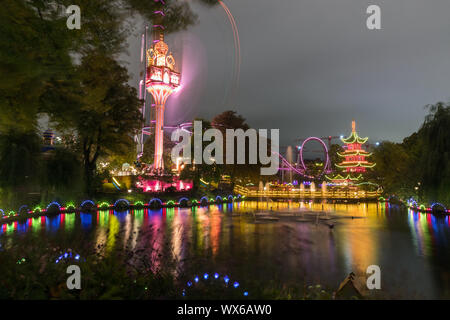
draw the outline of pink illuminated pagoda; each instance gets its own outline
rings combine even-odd
[[[373,154],[366,151],[362,146],[367,142],[368,138],[363,138],[359,137],[356,131],[356,126],[355,121],[352,121],[352,132],[349,137],[340,139],[345,144],[343,153],[338,153],[338,156],[344,159],[340,163],[335,165],[342,173],[338,174],[333,177],[326,176],[327,179],[339,184],[344,183],[350,183],[362,180],[364,174],[368,168],[372,168],[376,165],[366,159]]]

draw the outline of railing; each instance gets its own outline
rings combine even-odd
[[[277,198],[293,198],[316,199],[377,199],[382,193],[378,191],[364,191],[360,190],[356,191],[326,191],[324,192],[320,189],[313,191],[307,189],[298,191],[291,191],[261,190],[251,190],[241,186],[235,186],[234,191],[237,193],[244,195],[248,198],[258,198],[262,197]]]

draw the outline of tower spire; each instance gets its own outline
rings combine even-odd
[[[180,84],[180,73],[175,71],[175,60],[169,52],[169,47],[164,41],[164,33],[163,18],[165,15],[163,11],[163,6],[164,2],[160,0],[162,4],[160,9],[154,12],[155,16],[154,22],[152,30],[153,40],[151,47],[147,52],[147,64],[146,81],[145,85],[147,90],[152,96],[155,108],[155,129],[154,133],[155,137],[154,168],[157,172],[164,168],[163,160],[163,150],[164,152],[163,141],[164,117],[165,103],[170,95]]]

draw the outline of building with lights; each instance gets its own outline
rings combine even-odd
[[[373,154],[366,151],[362,146],[367,142],[368,138],[363,138],[359,137],[356,131],[356,125],[355,121],[352,121],[352,131],[349,137],[340,139],[345,144],[343,153],[338,153],[339,157],[344,158],[341,162],[335,165],[341,172],[332,177],[326,176],[327,179],[336,184],[352,184],[362,180],[367,169],[372,168],[377,164],[369,162],[367,158]]]

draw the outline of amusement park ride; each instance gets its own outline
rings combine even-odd
[[[286,159],[280,155],[281,163],[280,171],[282,172],[282,181],[285,181],[285,173],[289,173],[289,182],[293,182],[292,175],[297,174],[309,180],[317,180],[325,177],[331,185],[342,185],[346,186],[355,184],[362,181],[364,173],[370,168],[372,168],[376,165],[365,159],[373,154],[361,147],[367,142],[368,138],[360,138],[356,131],[356,123],[352,120],[352,131],[349,137],[345,138],[342,136],[330,136],[322,138],[314,137],[310,137],[306,139],[302,139],[303,143],[298,148],[298,156],[297,161],[293,163],[292,155],[288,155],[293,152],[288,148]],[[305,145],[311,141],[318,141],[322,147],[324,154],[324,159],[323,168],[318,174],[312,174],[308,168],[304,159]],[[342,170],[344,175],[338,173],[333,176],[328,176],[333,173],[329,153],[329,148],[331,145],[331,140],[338,138],[344,143],[344,152],[336,155],[345,159],[341,162],[333,165],[340,170]],[[321,139],[328,139],[328,148],[324,141]]]
[[[151,34],[149,38],[147,26],[142,36],[141,53],[141,63],[143,67],[142,78],[139,83],[139,95],[144,102],[141,110],[144,120],[144,125],[141,132],[135,138],[138,148],[138,154],[137,167],[141,166],[140,159],[143,155],[145,139],[146,136],[154,135],[154,159],[153,164],[148,166],[144,165],[142,172],[147,178],[140,177],[136,186],[146,192],[157,192],[162,191],[169,187],[175,187],[178,191],[191,189],[193,184],[189,181],[180,181],[177,176],[170,182],[166,182],[163,157],[164,151],[164,130],[182,129],[192,133],[192,123],[187,122],[176,126],[164,126],[164,113],[167,100],[171,94],[181,88],[181,73],[176,67],[175,60],[165,41],[163,19],[165,15],[164,10],[164,2],[160,0],[155,0],[161,2],[161,8],[154,12],[155,16],[154,23],[151,29]],[[355,121],[352,125],[352,134],[344,140],[342,136],[310,137],[304,140],[298,150],[298,156],[295,163],[292,158],[292,148],[289,146],[286,158],[279,154],[280,162],[280,170],[283,180],[286,173],[289,175],[291,183],[294,174],[301,179],[312,181],[326,178],[333,184],[350,184],[354,181],[359,181],[367,168],[371,168],[375,165],[366,160],[371,154],[365,151],[361,146],[368,140],[359,138],[355,130]],[[324,155],[324,162],[318,166],[319,170],[310,170],[304,157],[305,145],[313,140],[321,144]],[[338,155],[346,159],[339,164],[335,164],[337,168],[342,169],[347,173],[345,177],[339,174],[329,177],[333,172],[329,155],[332,140],[340,138],[344,144],[345,153]],[[152,112],[146,111],[147,93],[150,93],[151,108]],[[147,114],[154,113],[154,120],[149,118]],[[324,141],[328,139],[328,146]],[[358,173],[356,177],[351,174]],[[172,169],[166,167],[166,171]],[[228,15],[229,11],[224,8]]]
[[[177,126],[164,126],[164,113],[167,100],[172,93],[178,91],[181,87],[181,74],[176,68],[175,60],[164,38],[164,28],[163,21],[165,16],[164,9],[164,2],[160,0],[161,8],[154,12],[155,17],[153,27],[152,25],[150,40],[148,33],[148,26],[142,35],[141,52],[141,64],[143,64],[143,77],[139,83],[139,93],[140,97],[144,102],[141,110],[144,120],[144,126],[139,134],[135,138],[138,150],[138,159],[137,164],[141,164],[139,159],[143,156],[145,137],[154,134],[154,158],[153,165],[143,167],[147,169],[145,173],[150,179],[141,179],[137,182],[137,186],[147,192],[162,191],[168,187],[174,187],[178,190],[187,190],[193,186],[189,181],[181,181],[176,178],[171,182],[165,182],[161,179],[164,175],[164,163],[163,159],[164,147],[164,129],[168,130],[180,128],[187,131],[192,125],[191,123],[184,123]],[[156,119],[148,119],[146,107],[147,101],[147,91],[151,96],[151,106]]]
[[[164,166],[162,158],[163,152],[164,117],[165,105],[167,100],[172,93],[180,88],[181,74],[175,70],[175,60],[173,56],[169,51],[169,47],[164,41],[164,27],[162,23],[164,12],[163,10],[154,11],[156,23],[152,26],[152,44],[148,47],[148,26],[142,36],[141,55],[141,63],[145,63],[144,70],[144,79],[141,79],[139,87],[140,93],[140,98],[144,100],[144,104],[142,108],[143,117],[146,121],[146,92],[150,93],[153,101],[152,106],[155,112],[155,120],[150,122],[150,124],[154,123],[155,144],[153,170],[156,173],[161,173]],[[138,144],[138,158],[142,157],[144,145],[144,135],[151,135],[150,127],[143,127],[140,137],[136,137]],[[145,91],[142,90],[145,82]]]

